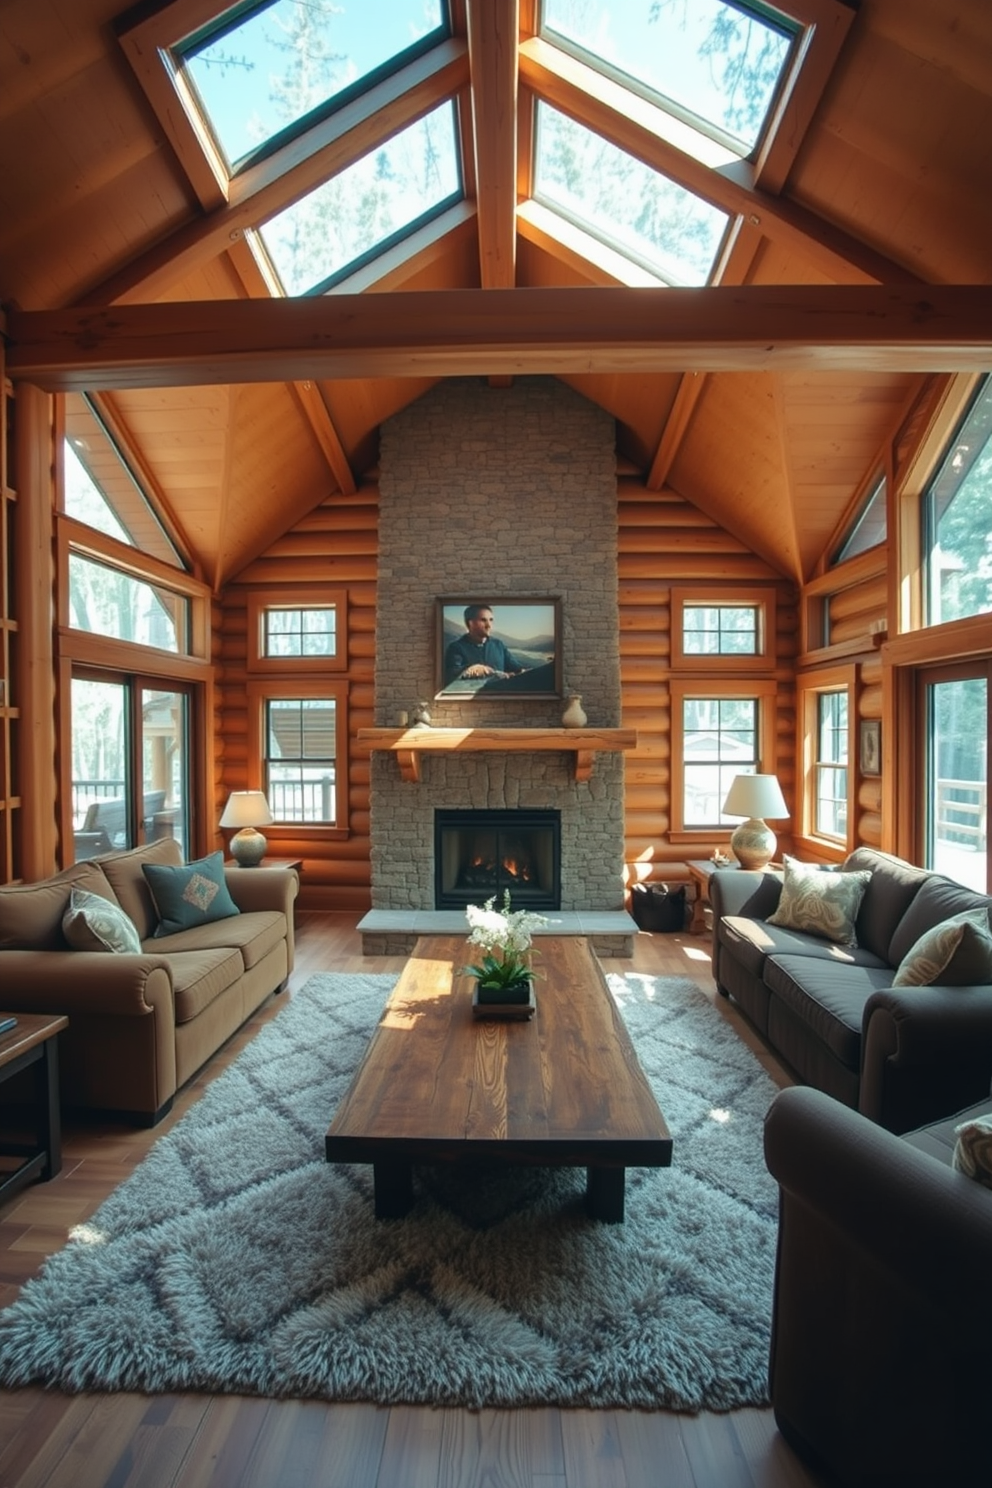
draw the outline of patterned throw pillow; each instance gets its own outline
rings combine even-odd
[[[917,986],[937,984],[951,986],[982,985],[992,983],[992,937],[987,913],[979,908],[956,915],[933,927],[919,938],[904,957],[893,980],[893,986]]]
[[[952,1167],[987,1187],[992,1188],[992,1114],[976,1117],[955,1127],[957,1139],[952,1157]]]
[[[218,851],[202,859],[178,867],[144,863],[142,867],[159,919],[153,936],[161,937],[239,914],[239,910],[230,895],[224,874],[222,853]]]
[[[806,932],[839,944],[853,947],[857,945],[855,922],[871,872],[867,870],[852,872],[837,872],[802,864],[786,855],[784,862],[784,880],[779,905],[767,922],[783,928]]]
[[[108,951],[120,954],[141,952],[141,946],[136,927],[120,907],[100,895],[73,886],[70,896],[70,901],[62,920],[63,933],[71,948],[82,951]]]

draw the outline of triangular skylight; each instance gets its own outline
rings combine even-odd
[[[287,131],[292,132],[341,104],[449,33],[446,0],[293,0],[263,0],[247,8],[240,6],[173,49],[200,99],[205,115],[232,171]]]
[[[542,34],[634,88],[669,111],[688,120],[741,156],[752,153],[760,139],[800,28],[761,5],[737,3],[733,0],[654,0],[619,4],[614,0],[542,0]]]
[[[458,199],[461,193],[455,114],[452,103],[445,103],[268,221],[259,230],[260,239],[287,295],[320,291]]]
[[[534,194],[537,199],[558,210],[598,238],[644,265],[666,283],[697,287],[707,282],[726,229],[729,217],[616,146],[545,103],[537,103]]]

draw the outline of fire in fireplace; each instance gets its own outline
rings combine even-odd
[[[561,908],[560,857],[560,812],[552,810],[494,810],[490,811],[436,810],[435,815],[435,908],[442,909],[481,903],[494,895],[501,900],[505,890],[509,890],[514,908],[555,909]]]

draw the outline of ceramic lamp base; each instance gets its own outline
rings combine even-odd
[[[752,870],[763,869],[774,857],[777,841],[775,834],[763,820],[750,818],[737,827],[730,838],[730,847],[741,868]]]
[[[242,829],[233,836],[229,846],[230,854],[242,868],[258,866],[267,851],[267,840],[263,834],[254,828],[247,827]]]

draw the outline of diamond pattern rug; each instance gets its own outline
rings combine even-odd
[[[0,1316],[0,1384],[40,1383],[69,1390],[209,1391],[327,1399],[488,1406],[539,1404],[727,1409],[765,1403],[778,1193],[763,1164],[760,1128],[776,1087],[726,1022],[689,979],[610,974],[607,978],[674,1137],[673,1168],[628,1172],[625,1223],[607,1226],[586,1217],[582,1169],[416,1169],[417,1203],[402,1221],[374,1220],[371,1168],[329,1165],[323,1159],[324,1132],[365,1048],[394,979],[385,975],[314,976],[282,1009],[123,1184]]]

